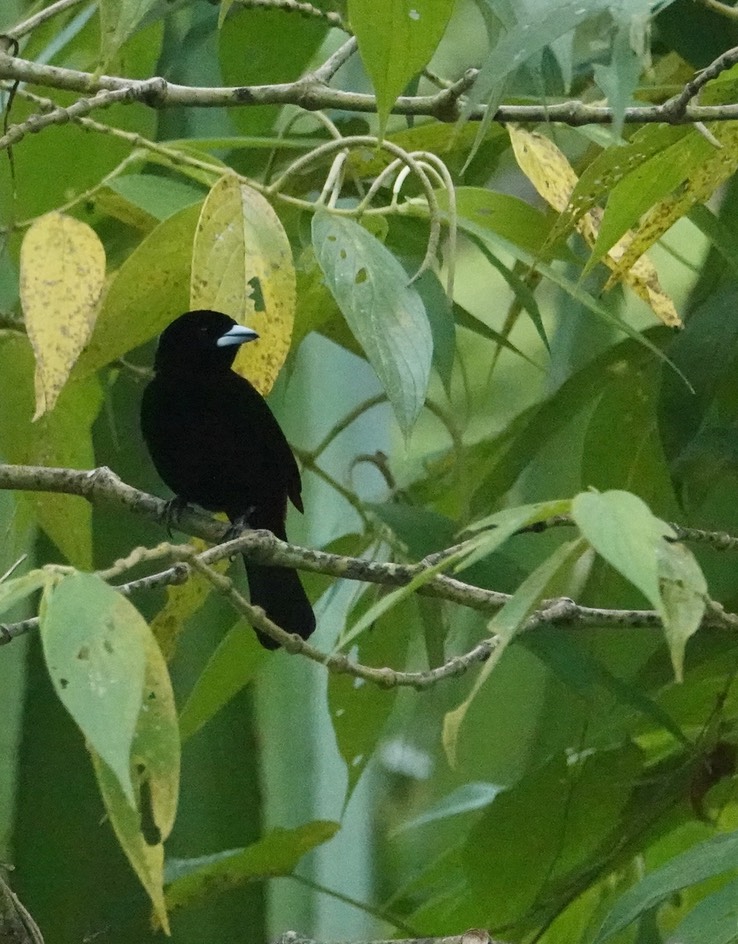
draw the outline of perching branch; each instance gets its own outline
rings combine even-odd
[[[137,80],[48,65],[0,52],[0,79],[24,82],[88,95],[106,91],[130,90],[128,101],[142,100],[153,109],[180,106],[202,108],[292,104],[309,111],[334,109],[367,113],[377,113],[377,101],[374,95],[331,88],[326,81],[354,50],[350,40],[312,74],[292,82],[267,85],[220,87],[183,86],[160,79]],[[635,106],[625,109],[624,123],[662,123],[675,124],[738,120],[738,103],[703,106],[688,104],[708,81],[716,77],[736,61],[736,50],[727,50],[677,95],[662,104]],[[557,122],[573,126],[613,123],[614,110],[606,106],[585,104],[579,99],[543,105],[501,105],[493,117],[494,121],[526,123]],[[431,117],[443,122],[455,122],[461,117],[465,96],[476,80],[477,70],[469,69],[455,82],[432,95],[400,96],[393,106],[392,114]],[[469,110],[466,116],[471,120],[483,120],[488,108],[481,103]]]
[[[256,562],[310,571],[342,579],[348,579],[399,588],[419,579],[418,593],[453,602],[492,617],[509,601],[510,595],[477,587],[437,571],[440,561],[456,559],[449,550],[431,555],[417,564],[381,562],[333,554],[288,544],[267,531],[249,531],[231,540],[224,540],[230,526],[188,506],[178,519],[178,527],[185,532],[217,544],[201,554],[189,545],[163,543],[151,549],[140,548],[98,575],[109,581],[138,565],[168,559],[178,562],[167,570],[135,580],[117,587],[123,593],[184,582],[194,570],[202,574],[251,624],[280,643],[289,653],[299,653],[337,673],[348,673],[384,687],[404,686],[419,689],[430,687],[442,679],[457,676],[490,656],[498,642],[492,635],[474,646],[470,651],[426,672],[406,672],[360,665],[341,654],[329,655],[272,623],[258,607],[252,606],[237,590],[229,578],[213,570],[213,564],[239,553]],[[77,495],[97,504],[113,506],[164,524],[167,517],[167,503],[127,485],[107,468],[85,471],[58,468],[0,465],[0,489],[53,492]],[[543,601],[522,629],[528,632],[542,625],[637,628],[660,628],[660,616],[653,610],[615,610],[581,606],[567,598]],[[738,631],[738,617],[711,600],[701,626]],[[1,627],[0,642],[7,642],[37,627],[37,618]],[[722,534],[716,546],[736,549],[738,540]],[[698,539],[704,540],[705,532],[696,532]]]
[[[429,937],[405,939],[381,940],[366,942],[366,944],[505,944],[498,939],[493,939],[485,929],[471,929],[459,935],[436,937]],[[322,944],[311,938],[305,937],[294,931],[287,931],[274,941],[273,944]],[[332,944],[342,944],[342,942],[332,942]],[[345,944],[355,944],[355,942],[345,942]]]

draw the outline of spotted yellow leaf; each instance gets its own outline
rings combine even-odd
[[[541,196],[558,212],[563,213],[567,208],[578,178],[565,156],[549,137],[511,125],[508,129],[516,159],[520,167]],[[640,252],[633,256],[631,247],[635,235],[630,231],[622,237],[602,260],[614,272],[608,285],[616,279],[625,282],[643,300],[647,303],[662,322],[671,327],[681,326],[682,322],[671,299],[661,287],[655,267]],[[595,207],[580,217],[576,224],[577,229],[591,247],[595,244],[602,218],[602,209]],[[627,256],[631,262],[626,266],[623,261]]]
[[[678,220],[685,215],[695,204],[704,202],[729,178],[738,170],[738,129],[733,121],[711,125],[710,132],[720,146],[688,174],[682,185],[670,195],[656,204],[644,216],[613,271],[610,281],[620,278],[623,272],[627,270]]]
[[[97,235],[87,224],[58,212],[53,212],[42,217],[29,228],[22,243],[20,257],[20,293],[27,331],[35,354],[35,420],[52,409],[77,359],[90,337],[97,316],[105,275],[105,251]]]
[[[264,395],[270,390],[287,356],[291,341],[296,300],[296,277],[288,238],[274,210],[263,196],[231,174],[226,174],[213,186],[203,205],[194,240],[190,296],[191,309],[214,309],[225,313],[258,332],[260,340],[243,346],[237,356],[234,369],[248,379]]]

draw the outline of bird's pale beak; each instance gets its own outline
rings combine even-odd
[[[258,333],[252,329],[241,325],[235,325],[219,338],[215,344],[219,347],[237,346],[258,339],[259,337]]]

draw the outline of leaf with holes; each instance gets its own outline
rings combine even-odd
[[[221,311],[259,332],[259,342],[241,346],[233,368],[252,383],[264,395],[270,390],[287,356],[291,342],[296,302],[296,278],[289,240],[275,211],[263,196],[228,173],[216,183],[203,204],[193,246],[190,303],[192,309],[212,309]]]
[[[170,834],[174,823],[178,800],[180,769],[180,744],[176,709],[171,683],[164,658],[151,632],[146,630],[144,639],[145,667],[143,696],[130,754],[130,766],[135,784],[137,803],[133,808],[122,790],[118,779],[96,752],[92,752],[93,764],[107,813],[117,838],[130,863],[151,899],[157,921],[168,934],[169,927],[164,894],[164,842]]]
[[[46,664],[56,692],[89,743],[111,769],[130,805],[135,808],[136,802],[130,774],[131,747],[142,700],[146,660],[145,645],[149,630],[143,618],[128,600],[93,574],[76,573],[65,577],[56,587],[46,587],[41,608],[41,635]]]
[[[408,276],[398,261],[379,241],[356,222],[321,211],[313,217],[312,234],[314,249],[330,290],[383,385],[402,430],[408,435],[424,403],[429,379],[433,348],[431,330],[422,300],[413,286],[408,284]]]

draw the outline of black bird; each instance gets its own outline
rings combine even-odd
[[[289,444],[265,400],[249,382],[230,369],[240,345],[258,338],[254,330],[241,326],[225,314],[206,309],[185,313],[167,327],[160,338],[155,358],[155,376],[144,392],[141,409],[141,429],[155,468],[180,502],[193,502],[210,511],[224,511],[232,523],[267,529],[286,541],[285,522],[288,499],[302,512],[300,473]],[[245,561],[252,603],[263,608],[269,618],[288,632],[307,638],[315,628],[315,616],[295,570],[257,564]],[[264,634],[257,634],[264,647],[276,648],[278,644]]]

